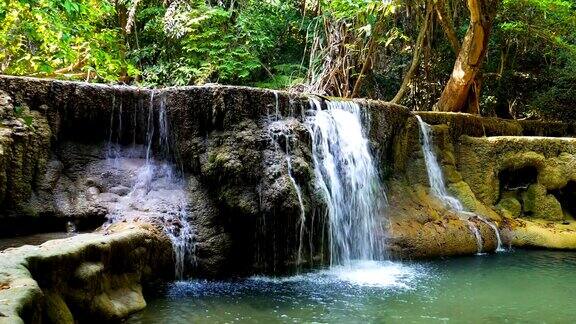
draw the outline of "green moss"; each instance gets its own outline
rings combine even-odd
[[[449,191],[456,196],[467,210],[477,213],[486,217],[493,220],[498,220],[501,218],[500,215],[490,208],[488,207],[478,200],[468,184],[467,182],[461,181],[457,183],[453,183],[449,185]]]
[[[523,209],[524,215],[531,215],[536,218],[551,220],[563,220],[564,217],[561,205],[553,195],[549,194],[544,186],[540,184],[532,184],[522,196],[523,202]]]
[[[465,208],[472,211],[476,211],[478,209],[477,206],[478,203],[474,194],[467,183],[463,181],[458,182],[449,185],[449,190],[458,198]]]
[[[428,123],[434,125],[444,124],[449,126],[451,136],[456,142],[462,135],[466,135],[478,137],[489,136],[515,136],[522,135],[522,128],[518,122],[514,121],[496,118],[484,118],[477,115],[458,113],[432,112],[419,112],[418,114]]]
[[[443,167],[443,171],[445,179],[450,183],[455,183],[460,182],[463,180],[461,175],[453,165],[447,165]]]
[[[568,181],[576,180],[576,156],[572,154],[562,153],[556,158],[549,159],[545,162],[538,175],[538,182],[543,185],[549,190],[561,189],[567,185]]]
[[[508,212],[510,217],[515,218],[519,217],[521,214],[522,210],[522,206],[520,202],[515,198],[511,197],[506,198],[502,199],[496,207],[500,209]]]

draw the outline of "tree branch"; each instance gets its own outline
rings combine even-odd
[[[416,41],[415,48],[413,53],[413,57],[410,68],[405,75],[401,86],[394,98],[390,101],[393,103],[398,103],[403,97],[414,74],[419,63],[420,57],[426,34],[428,29],[429,21],[431,20],[432,12],[431,6],[427,5],[426,15],[421,27],[418,37]]]

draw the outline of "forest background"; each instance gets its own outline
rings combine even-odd
[[[210,83],[245,85],[350,98],[361,97],[396,102],[417,110],[461,111],[501,117],[576,121],[574,105],[576,94],[576,5],[573,0],[214,0],[7,0],[0,3],[0,74],[6,74],[149,86],[196,85]]]

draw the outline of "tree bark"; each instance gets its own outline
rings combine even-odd
[[[460,50],[460,42],[455,31],[452,20],[446,11],[445,4],[443,0],[434,0],[434,5],[438,19],[442,28],[448,39],[455,53],[458,54]]]
[[[414,50],[413,57],[410,67],[404,76],[402,84],[394,98],[390,101],[393,103],[399,103],[403,97],[414,74],[419,63],[421,53],[424,43],[425,38],[428,28],[429,21],[431,20],[432,12],[431,7],[427,6],[427,11],[419,33],[418,37],[416,41]]]
[[[456,60],[452,74],[436,106],[436,110],[458,112],[466,109],[470,89],[474,84],[475,78],[483,62],[487,50],[489,37],[493,21],[497,11],[497,7],[500,0],[467,0],[468,8],[470,12],[470,25],[467,32]],[[475,91],[476,97],[479,92]]]

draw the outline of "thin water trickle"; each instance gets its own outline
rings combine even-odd
[[[431,190],[432,194],[440,200],[447,207],[455,211],[460,215],[466,215],[475,216],[494,230],[497,240],[497,247],[496,252],[504,251],[499,231],[495,224],[482,216],[472,213],[466,212],[464,207],[458,199],[450,195],[447,191],[442,171],[435,154],[432,145],[432,140],[433,134],[432,127],[423,121],[420,115],[416,115],[419,125],[423,152]],[[476,240],[478,248],[478,254],[481,254],[483,249],[483,240],[480,232],[476,224],[468,219],[466,219],[469,228]]]
[[[443,174],[433,149],[431,141],[432,135],[432,128],[422,120],[420,116],[416,115],[420,128],[420,132],[425,162],[431,190],[433,195],[440,199],[446,207],[456,211],[464,211],[464,208],[460,201],[448,193],[446,187]]]
[[[375,161],[370,152],[369,142],[362,123],[362,110],[356,102],[331,101],[327,103],[327,110],[322,110],[320,101],[311,97],[310,102],[311,110],[305,122],[312,137],[312,149],[316,186],[323,194],[327,207],[330,238],[330,265],[344,265],[351,264],[353,260],[378,260],[384,258],[379,238],[382,233],[377,217],[381,215],[381,208],[385,201],[385,195],[381,183]]]
[[[480,232],[478,227],[477,227],[475,223],[468,219],[466,221],[470,230],[474,236],[476,240],[477,246],[477,254],[481,256],[483,249],[483,240]]]
[[[497,243],[496,253],[497,252],[504,252],[506,251],[503,247],[502,241],[499,230],[495,224],[487,219],[478,215],[476,215],[479,219],[493,229],[494,232],[496,237]]]
[[[271,122],[269,126],[269,133],[277,151],[280,151],[278,141],[281,136],[285,142],[285,156],[287,168],[287,173],[291,183],[293,186],[296,193],[299,205],[300,214],[299,225],[299,244],[297,254],[297,265],[301,265],[303,260],[302,259],[303,248],[305,231],[306,231],[306,212],[301,189],[293,175],[292,168],[292,163],[290,142],[294,135],[292,134],[290,129],[281,121],[282,116],[280,115],[279,100],[279,96],[278,92],[274,91],[275,101],[275,111],[274,122]],[[272,120],[269,115],[267,119]]]
[[[188,195],[186,191],[186,180],[176,172],[173,164],[170,160],[170,141],[169,124],[164,101],[160,100],[160,104],[157,121],[154,116],[154,92],[150,96],[149,105],[144,108],[147,114],[146,123],[145,142],[143,146],[135,145],[131,148],[124,148],[119,145],[121,133],[121,116],[117,117],[119,121],[117,128],[118,142],[109,144],[109,155],[107,159],[110,172],[114,172],[120,175],[131,175],[131,185],[125,195],[118,197],[115,203],[109,207],[109,224],[122,221],[148,221],[160,226],[171,242],[174,250],[175,268],[175,274],[178,279],[183,279],[188,266],[195,264],[195,245],[196,229],[190,222],[188,218]],[[153,156],[153,149],[156,144],[159,148],[163,160],[156,160]],[[155,124],[158,124],[158,135],[155,143]],[[115,122],[112,116],[111,125]]]
[[[290,140],[287,134],[286,136],[286,159],[287,165],[288,175],[293,185],[296,192],[299,204],[300,209],[299,232],[299,245],[297,259],[297,263],[299,266],[302,262],[302,253],[306,222],[306,216],[301,189],[293,176],[292,171],[292,166],[290,152]]]

